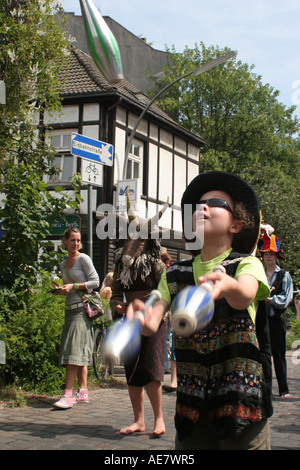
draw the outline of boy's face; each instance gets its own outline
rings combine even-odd
[[[232,226],[237,224],[229,208],[224,207],[210,206],[208,202],[198,205],[196,210],[193,214],[193,230],[198,238],[203,238],[204,243],[208,236],[214,237],[216,236],[221,237],[237,233],[236,229],[233,231]],[[227,203],[233,211],[233,201],[229,195],[222,191],[214,190],[206,193],[201,197],[201,201],[216,198],[227,202]]]
[[[263,255],[263,259],[266,266],[271,268],[275,266],[277,261],[277,257],[276,253],[271,252],[269,251],[270,252],[265,252]]]

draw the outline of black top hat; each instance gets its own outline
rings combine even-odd
[[[217,171],[202,173],[195,177],[188,186],[183,194],[181,202],[182,214],[182,223],[184,223],[184,206],[188,204],[193,206],[192,213],[196,209],[196,205],[204,194],[210,191],[217,190],[224,191],[231,197],[234,202],[242,202],[247,210],[254,217],[254,226],[250,233],[244,238],[239,237],[238,241],[233,243],[233,250],[242,253],[250,254],[254,249],[259,238],[261,217],[259,203],[256,194],[250,185],[238,176],[227,172]],[[194,241],[186,239],[187,243]],[[190,250],[195,254],[197,253]]]

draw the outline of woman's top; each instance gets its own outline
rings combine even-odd
[[[288,306],[291,302],[293,298],[293,284],[292,279],[288,271],[282,270],[277,264],[270,279],[267,275],[271,291],[269,300],[266,304],[267,314],[268,312],[269,317],[278,316],[284,314]]]
[[[67,269],[66,264],[67,260],[65,260],[61,263],[60,268],[64,284],[75,283],[85,283],[86,290],[93,290],[99,287],[99,277],[96,271],[92,261],[90,257],[81,252],[75,263],[70,269]],[[66,305],[82,302],[82,291],[77,291],[73,288],[70,293],[66,297]]]

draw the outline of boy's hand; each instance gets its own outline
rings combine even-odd
[[[138,311],[142,311],[142,313],[145,309],[145,303],[138,299],[134,299],[129,305],[126,312],[126,316],[127,320],[133,320],[135,317],[135,312]]]
[[[250,275],[244,274],[241,275],[236,279],[226,274],[218,272],[214,272],[198,278],[199,285],[207,281],[213,281],[211,293],[213,300],[225,298],[230,306],[238,310],[243,310],[247,308],[255,298],[258,288],[258,283],[257,279]]]
[[[232,278],[226,274],[219,272],[213,272],[203,276],[199,277],[198,279],[199,285],[203,284],[208,281],[212,282],[211,289],[209,289],[213,300],[224,297],[224,293],[230,290],[230,280],[234,278]]]
[[[126,318],[129,320],[134,320],[136,312],[144,312],[144,318],[142,319],[140,315],[138,317],[142,324],[142,335],[147,336],[151,336],[157,332],[165,312],[167,311],[168,305],[165,301],[161,300],[157,301],[153,307],[149,306],[146,312],[145,311],[145,305],[140,299],[136,299],[131,303],[129,305],[126,314]]]

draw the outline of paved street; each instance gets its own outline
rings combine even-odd
[[[90,404],[77,405],[68,410],[59,410],[52,407],[53,399],[32,399],[26,407],[12,409],[8,408],[0,409],[0,450],[85,450],[128,451],[132,450],[153,451],[170,451],[174,449],[174,441],[175,433],[173,421],[175,402],[175,393],[163,393],[163,407],[166,426],[166,433],[158,438],[152,438],[153,419],[149,401],[146,397],[146,432],[125,436],[119,433],[120,428],[132,423],[132,411],[126,386],[122,386],[118,388],[101,389],[90,392]],[[288,354],[288,373],[291,395],[290,399],[284,400],[274,399],[274,415],[270,420],[272,444],[272,450],[300,450],[300,351]],[[273,391],[277,395],[277,384],[274,379]],[[170,376],[165,375],[165,383],[169,384]]]

